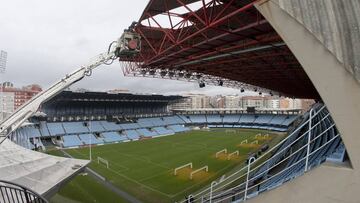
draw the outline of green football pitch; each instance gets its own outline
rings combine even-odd
[[[272,147],[283,138],[284,134],[270,132],[258,130],[236,129],[235,132],[224,129],[214,129],[207,131],[199,130],[167,136],[143,140],[138,141],[92,147],[92,155],[93,161],[88,166],[103,176],[114,185],[118,187],[144,202],[172,202],[180,200],[185,196],[193,193],[208,185],[213,180],[225,174],[244,166],[248,154],[254,151],[258,151],[260,146],[266,142]],[[66,151],[76,158],[89,159],[89,148],[81,148],[77,149],[70,149]],[[249,143],[257,140],[255,137],[258,133],[269,134],[269,139],[262,139],[258,140],[258,144],[252,145],[240,145],[245,139]],[[232,156],[229,161],[226,154],[220,154],[215,158],[215,153],[226,148],[228,153],[239,150],[239,156]],[[174,169],[189,162],[193,163],[193,169],[188,168],[180,169],[175,177],[174,173]],[[195,170],[204,166],[208,166],[208,172],[202,171],[194,175],[193,179],[190,179],[190,173]],[[109,164],[109,168],[104,164],[97,162],[97,156],[107,160]]]

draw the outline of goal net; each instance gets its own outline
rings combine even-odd
[[[100,157],[97,157],[97,160],[98,164],[102,164],[106,166],[108,168],[109,168],[109,164],[108,160],[105,159]]]
[[[176,176],[179,170],[184,169],[182,168],[190,167],[192,170],[193,166],[192,162],[189,163],[185,164],[174,169],[174,175]]]

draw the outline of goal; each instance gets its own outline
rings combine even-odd
[[[109,164],[108,160],[105,159],[100,157],[97,157],[97,161],[99,165],[101,163],[105,165],[106,165],[107,168],[109,168]]]
[[[239,150],[235,151],[229,154],[228,155],[227,159],[230,160],[232,156],[237,155],[235,156],[239,156],[239,151],[237,151]]]
[[[176,176],[177,175],[177,171],[184,168],[189,167],[190,167],[192,170],[193,166],[192,162],[185,164],[174,169],[174,175]]]
[[[225,133],[236,133],[236,130],[234,129],[227,129],[226,128]]]
[[[216,152],[215,156],[217,159],[219,155],[223,153],[227,154],[227,149],[222,149],[224,150],[221,150],[217,152]]]
[[[207,165],[203,167],[191,172],[190,175],[190,180],[194,179],[193,178],[193,175],[203,170],[206,170],[204,171],[208,172],[208,166]]]

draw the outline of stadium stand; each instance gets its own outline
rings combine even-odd
[[[88,133],[89,131],[89,129],[85,126],[83,122],[64,122],[63,125],[64,129],[66,134],[85,133]]]
[[[97,138],[92,134],[93,144],[99,144],[127,140],[122,138],[118,139],[118,132],[123,130],[130,140],[136,140],[140,138],[139,136],[148,137],[155,137],[159,135],[170,135],[178,132],[182,132],[190,130],[189,126],[195,126],[202,125],[211,128],[242,128],[263,129],[275,131],[286,132],[291,124],[298,118],[298,115],[260,114],[226,114],[222,116],[218,114],[206,114],[196,115],[193,114],[189,115],[178,115],[161,117],[145,118],[140,118],[135,122],[131,123],[124,121],[125,123],[116,124],[116,123],[103,120],[99,121],[69,122],[41,122],[37,125],[32,124],[28,124],[20,128],[13,133],[14,141],[25,148],[32,149],[36,147],[44,147],[40,138],[64,136],[63,147],[71,147],[80,146],[84,144],[89,144],[90,135],[89,132],[94,133],[103,133],[104,139]],[[104,134],[105,132],[109,132],[109,134]]]
[[[81,141],[77,135],[69,135],[61,137],[63,138],[63,145],[65,148],[68,147],[74,147],[83,145],[82,141]]]
[[[189,120],[193,123],[207,123],[205,115],[189,115]]]
[[[170,135],[174,134],[174,131],[167,129],[164,127],[155,127],[154,130],[160,135]]]
[[[232,115],[228,114],[230,115],[225,114],[223,118],[223,122],[226,123],[238,123],[240,118],[240,115]]]
[[[175,132],[175,133],[189,131],[190,129],[190,128],[182,126],[183,125],[171,125],[167,127],[169,128]]]
[[[286,182],[303,174],[327,160],[340,163],[344,161],[345,149],[335,125],[326,107],[320,104],[316,104],[313,108],[313,112],[310,117],[310,112],[305,113],[301,122],[298,127],[291,132],[292,133],[274,147],[268,150],[259,157],[250,154],[248,161],[252,155],[256,160],[250,164],[254,166],[252,166],[249,174],[247,174],[247,166],[232,174],[229,174],[226,178],[222,179],[222,183],[212,188],[212,201],[217,202],[242,202],[246,193],[246,199],[257,195],[263,192],[279,186]],[[210,187],[194,195],[194,201],[201,200],[208,202]],[[282,117],[277,119],[272,118],[273,123],[278,124],[289,124],[293,117]],[[269,154],[273,155],[264,162],[258,165],[256,161],[261,159],[260,157],[268,156]],[[248,187],[245,187],[246,181],[242,180],[245,176],[249,176]],[[269,117],[260,120],[265,122],[269,121]],[[307,155],[307,148],[309,144],[309,152]],[[310,144],[307,140],[310,135]],[[281,122],[284,118],[287,122]]]
[[[136,129],[140,127],[140,125],[136,123],[124,123],[126,124],[122,124],[118,125],[122,127],[121,128],[125,130],[132,129]]]
[[[100,121],[92,121],[90,122],[88,127],[91,132],[102,132],[107,131],[101,123]]]
[[[65,131],[62,125],[62,123],[57,123],[53,122],[55,123],[47,123],[47,127],[51,136],[64,135],[65,133]]]
[[[47,126],[45,121],[41,121],[39,124],[39,129],[42,136],[50,136],[50,133]]]
[[[221,115],[206,115],[207,124],[208,123],[221,123],[223,122],[221,117],[219,116]]]
[[[112,122],[102,121],[100,121],[100,123],[106,131],[118,131],[122,129],[121,126],[116,124]],[[94,132],[94,129],[91,130]]]
[[[115,142],[119,142],[128,139],[124,136],[120,136],[118,133],[114,132],[105,132],[103,133],[102,134],[103,138],[104,136],[104,141],[107,143]]]
[[[80,140],[86,144],[99,144],[103,143],[103,140],[99,139],[98,139],[93,135],[95,134],[91,134],[90,133],[86,134],[79,134]]]
[[[142,129],[138,129],[136,130],[140,133],[139,134],[145,137],[151,137],[156,136],[158,135],[156,131],[151,131],[145,128],[140,128]]]
[[[132,140],[136,140],[139,139],[139,133],[135,130],[126,130],[124,131],[128,138]]]

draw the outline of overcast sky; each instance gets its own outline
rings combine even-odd
[[[5,74],[0,75],[0,81],[10,81],[19,86],[36,83],[46,87],[83,64],[87,64],[89,59],[106,50],[110,42],[117,39],[122,33],[123,29],[127,28],[133,21],[137,21],[149,0],[134,0],[130,1],[118,0],[6,0],[0,0],[1,9],[0,16],[0,49],[8,52],[7,70]],[[118,88],[128,89],[132,92],[143,93],[177,94],[187,92],[211,94],[232,94],[240,92],[233,89],[208,86],[200,90],[197,84],[168,80],[141,78],[124,77],[118,62],[110,66],[103,66],[95,71],[91,78],[87,78],[77,84],[73,88],[79,87],[96,91],[100,91]]]

